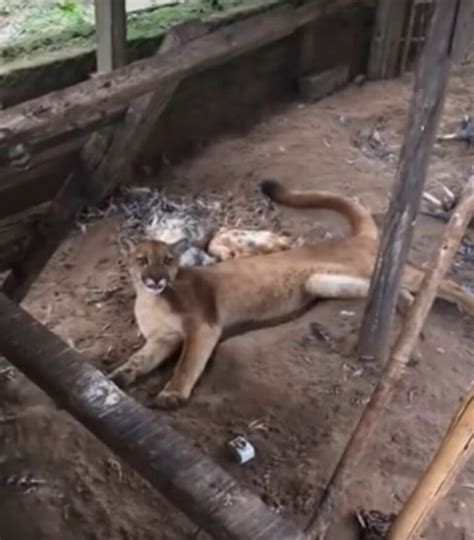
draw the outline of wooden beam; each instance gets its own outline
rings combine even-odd
[[[109,72],[119,67],[124,66],[127,62],[127,23],[126,0],[95,0],[95,18],[97,50],[96,54],[97,60],[97,72],[102,73]]]
[[[416,75],[414,92],[409,111],[407,128],[391,196],[391,201],[383,229],[378,255],[365,312],[360,331],[358,351],[362,358],[384,363],[388,350],[388,345],[401,272],[409,250],[424,188],[428,164],[444,102],[444,97],[448,79],[454,32],[457,22],[458,9],[460,0],[439,0],[427,41],[424,54],[420,60]]]
[[[373,31],[368,68],[368,77],[374,80],[395,77],[401,42],[403,28],[406,12],[409,6],[409,0],[378,0],[376,11],[376,18]]]
[[[402,268],[405,263],[412,236],[415,221],[421,201],[429,157],[443,105],[446,86],[448,80],[453,33],[456,23],[458,0],[438,0],[437,7],[422,59],[418,65],[413,96],[408,117],[408,123],[392,193],[390,205],[384,227],[367,306],[359,337],[359,352],[363,358],[371,358],[383,363],[387,356],[389,338]],[[311,539],[323,540],[329,527],[334,509],[339,507],[351,475],[364,452],[378,417],[377,400],[386,395],[385,391],[386,379],[383,375],[374,394],[335,469],[308,525]]]
[[[419,537],[422,532],[422,528],[442,498],[446,496],[460,472],[474,453],[474,387],[472,387],[463,401],[430,465],[418,482],[414,490],[390,528],[387,535],[387,540],[408,540]]]
[[[103,374],[88,363],[84,357],[70,348],[66,344],[13,302],[0,293],[0,353],[44,391],[138,473],[167,499],[207,533],[217,540],[304,540],[304,535],[264,505],[261,499],[239,486],[234,479],[167,425],[164,415],[159,415],[144,407],[127,395]]]
[[[180,80],[231,60],[246,53],[290,35],[296,30],[321,16],[338,12],[343,8],[353,6],[353,0],[314,0],[296,9],[289,6],[279,7],[221,28],[196,40],[157,57],[136,62],[109,74],[99,75],[83,83],[13,107],[0,113],[0,125],[9,131],[0,139],[0,159],[3,150],[16,142],[26,141],[33,146],[37,140],[47,139],[77,128],[85,129],[91,121],[108,116],[111,110],[126,107],[131,100],[158,89],[173,81]]]

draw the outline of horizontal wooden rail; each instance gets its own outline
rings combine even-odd
[[[304,535],[269,509],[258,497],[239,487],[238,483],[166,424],[163,418],[142,406],[122,391],[102,373],[90,365],[85,359],[13,302],[0,293],[0,353],[49,395],[142,476],[166,498],[211,536],[220,540],[304,540]]]
[[[182,46],[149,59],[141,60],[107,74],[101,75],[79,84],[15,106],[0,113],[0,161],[4,159],[10,145],[20,142],[31,146],[40,140],[48,139],[72,131],[85,130],[121,107],[126,107],[130,101],[171,82],[185,78],[254,50],[292,34],[296,30],[323,15],[333,13],[355,4],[354,0],[314,0],[298,8],[286,6],[276,8],[226,26]]]

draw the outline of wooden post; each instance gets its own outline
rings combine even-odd
[[[374,26],[369,60],[368,69],[368,77],[371,79],[382,79],[394,77],[396,75],[397,63],[401,43],[401,39],[406,12],[409,4],[408,0],[377,0],[376,18]]]
[[[330,524],[330,517],[338,498],[342,497],[347,486],[352,471],[359,461],[370,441],[381,413],[391,400],[396,386],[404,372],[417,342],[425,320],[435,299],[439,285],[458,250],[466,230],[474,214],[474,178],[469,180],[462,197],[445,230],[440,248],[430,269],[426,274],[422,282],[418,293],[408,314],[389,360],[372,395],[370,400],[356,427],[330,480],[308,527],[311,539],[322,540]]]
[[[470,390],[462,403],[429,467],[418,482],[414,490],[390,528],[387,535],[387,540],[410,540],[419,536],[422,532],[422,527],[426,522],[438,503],[448,492],[452,486],[457,476],[474,452],[474,386]]]
[[[457,62],[467,62],[474,59],[474,2],[471,0],[461,0],[459,16],[454,41],[454,60]]]
[[[383,231],[369,298],[362,327],[359,348],[363,357],[375,358],[382,362],[387,356],[388,342],[401,272],[411,240],[414,224],[421,200],[429,156],[443,104],[443,99],[448,77],[453,35],[456,22],[458,0],[439,0],[423,56],[417,70],[414,92],[410,108],[407,130],[392,193],[391,202]],[[385,404],[384,400],[389,394],[385,375],[381,379],[340,460],[323,494],[308,526],[312,538],[321,540],[325,536],[338,498],[343,496],[351,471],[357,464],[365,449],[381,409]]]
[[[373,360],[383,363],[386,359],[401,270],[406,260],[423,192],[429,158],[435,137],[444,101],[444,96],[448,80],[454,33],[457,23],[457,17],[460,0],[439,0],[427,40],[425,50],[417,68],[414,92],[408,115],[408,123],[397,172],[392,190],[390,206],[385,220],[376,264],[359,337],[358,351],[361,358]]]
[[[236,481],[165,423],[164,417],[142,406],[122,391],[102,373],[90,365],[84,357],[70,348],[61,340],[13,302],[0,293],[0,353],[74,417],[137,472],[166,498],[206,532],[217,540],[304,540],[303,534],[264,505],[260,498],[241,488]]]
[[[97,50],[96,54],[97,60],[97,71],[101,73],[108,72],[127,64],[127,23],[126,0],[95,0],[95,18]]]

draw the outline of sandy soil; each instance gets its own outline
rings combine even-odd
[[[270,505],[303,526],[375,384],[381,368],[359,364],[347,351],[356,337],[363,303],[359,302],[327,302],[293,323],[236,337],[219,346],[214,361],[185,409],[169,413],[157,412],[157,420],[169,422]],[[162,171],[157,184],[167,187],[167,194],[212,194],[225,200],[226,212],[246,224],[260,224],[317,239],[326,233],[343,234],[347,227],[339,218],[322,213],[300,213],[282,208],[266,209],[256,188],[260,178],[272,176],[298,187],[322,187],[357,196],[378,215],[385,211],[412,85],[408,80],[353,86],[313,106],[289,104],[245,135],[219,139],[193,159]],[[0,397],[3,414],[21,414],[19,420],[1,423],[0,536],[4,540],[180,539],[194,538],[195,528],[65,414],[56,410],[41,392],[10,369],[0,371]],[[474,322],[446,304],[437,304],[428,320],[421,348],[422,358],[409,369],[350,488],[340,524],[330,535],[340,540],[355,538],[350,513],[360,506],[396,512],[435,449],[474,373]],[[102,369],[109,370],[123,360],[141,343],[132,316],[133,296],[116,242],[116,221],[107,219],[69,237],[31,292],[25,304],[28,310]],[[439,508],[424,537],[435,540],[468,538],[474,529],[474,466],[472,462],[459,478],[453,490]],[[435,192],[444,184],[459,190],[473,162],[473,153],[458,143],[436,147],[429,174],[429,188]],[[453,77],[441,130],[451,130],[465,112],[473,113],[472,74]],[[442,224],[430,218],[421,218],[411,258],[422,264],[437,247]],[[257,447],[256,459],[242,468],[225,460],[220,451],[234,433],[244,434]],[[129,392],[147,406],[169,373],[169,368],[148,377]],[[460,259],[452,271],[454,279],[473,284],[474,268]],[[364,144],[364,137],[377,125],[380,140],[375,149]]]

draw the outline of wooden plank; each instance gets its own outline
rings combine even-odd
[[[374,359],[381,364],[385,363],[402,268],[405,263],[421,201],[429,159],[444,101],[445,92],[448,81],[454,29],[457,23],[458,0],[438,0],[435,14],[422,58],[418,64],[413,95],[408,116],[408,123],[391,196],[391,201],[384,226],[367,305],[359,336],[359,353],[362,359]],[[380,396],[380,391],[371,398],[371,408],[366,410],[343,453],[309,523],[310,539],[323,540],[329,527],[333,511],[341,506],[343,497],[352,473],[364,453],[377,418],[377,408],[374,404]],[[386,381],[381,380],[380,384],[382,389]]]
[[[460,4],[460,12],[453,45],[454,53],[454,60],[457,62],[468,62],[474,59],[474,2],[471,0],[462,0]]]
[[[62,189],[53,200],[48,213],[35,229],[28,242],[25,252],[24,257],[13,265],[9,274],[3,284],[1,291],[9,297],[19,302],[24,298],[32,284],[44,268],[49,260],[68,233],[73,225],[78,211],[81,207],[85,206],[88,200],[88,189],[90,181],[90,176],[80,158],[76,167],[66,180]]]
[[[27,209],[29,210],[12,215],[5,219],[0,219],[0,272],[8,270],[11,266],[22,258],[24,252],[31,234],[39,220],[48,210],[50,203],[43,203],[43,204]]]
[[[62,161],[67,160],[68,156],[79,152],[84,145],[89,136],[81,134],[77,136],[46,148],[32,153],[30,161],[26,169],[19,169],[9,164],[0,167],[0,217],[3,215],[1,211],[3,192],[16,186],[40,177],[45,174],[44,172],[55,168]]]
[[[4,188],[0,189],[0,219],[4,218],[27,209],[54,198],[60,189],[72,166],[77,158],[77,153],[76,158],[72,157],[59,159],[57,163],[49,162],[40,165],[36,168],[22,173],[18,172],[16,176],[11,178]]]
[[[296,9],[289,6],[279,7],[221,28],[181,47],[165,53],[159,57],[136,62],[109,74],[100,75],[83,83],[13,107],[0,113],[0,126],[11,130],[0,139],[0,159],[3,150],[17,141],[27,141],[32,146],[36,141],[59,135],[78,126],[84,128],[94,119],[106,117],[114,108],[125,107],[131,100],[153,91],[172,81],[179,80],[230,60],[292,34],[297,29],[323,15],[337,13],[343,8],[353,5],[353,0],[315,0]]]
[[[126,4],[125,0],[95,0],[95,12],[96,42],[97,72],[102,73],[109,72],[119,67],[124,66],[127,62],[127,19]]]
[[[302,77],[298,80],[298,89],[300,97],[307,102],[313,102],[321,99],[331,94],[346,85],[349,80],[349,66],[345,65],[340,65],[316,74],[309,75]]]
[[[89,364],[85,358],[66,344],[13,302],[0,293],[0,353],[44,391],[138,473],[167,499],[199,526],[217,540],[304,540],[304,535],[266,506],[259,497],[240,487],[235,480],[171,428],[161,416],[142,406],[122,391],[102,373]]]
[[[409,0],[378,0],[376,11],[376,18],[374,26],[368,68],[368,77],[375,80],[388,78],[396,76],[396,72],[405,15],[409,5]]]

